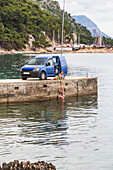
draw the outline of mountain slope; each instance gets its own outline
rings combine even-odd
[[[78,23],[84,26],[90,31],[92,36],[95,37],[95,34],[94,29],[95,29],[98,36],[99,36],[100,32],[99,28],[98,27],[94,22],[84,15],[77,15],[79,16],[73,15],[75,16],[71,16],[76,20],[76,23]],[[111,38],[111,37],[102,32],[100,33],[106,38]]]

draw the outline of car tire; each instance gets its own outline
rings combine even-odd
[[[21,76],[22,80],[27,80],[27,77],[22,77]]]
[[[45,80],[46,78],[46,74],[43,70],[40,75],[40,80]]]

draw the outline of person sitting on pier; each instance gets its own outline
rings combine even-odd
[[[61,91],[59,88],[58,93],[59,91],[60,95],[58,95],[58,99],[62,99],[62,101],[64,101],[64,97],[65,97],[64,93],[64,89],[62,83],[62,78],[63,80],[62,76],[63,72],[62,70],[61,73],[56,76],[55,77],[53,80],[57,80],[60,81],[61,87]]]
[[[60,73],[53,78],[53,80],[58,80],[58,81],[62,79],[62,77],[63,71],[60,72],[62,73]]]

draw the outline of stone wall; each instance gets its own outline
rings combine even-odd
[[[58,91],[61,86],[59,81],[57,80],[46,80],[42,81],[38,80],[29,80],[25,81],[19,80],[20,81],[12,80],[9,81],[5,80],[4,81],[0,81],[0,103],[22,102],[27,101],[33,101],[46,100],[52,98],[57,98],[57,97],[59,93]],[[62,80],[63,86],[65,90],[65,96],[75,96],[91,94],[97,94],[97,78],[68,78],[70,79],[66,79]]]

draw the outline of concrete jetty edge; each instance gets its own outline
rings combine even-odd
[[[21,79],[10,79],[5,80],[0,80],[0,103],[8,103],[21,102],[36,101],[49,100],[47,99],[57,98],[57,97],[59,93],[58,91],[61,86],[59,81],[57,80],[48,79],[43,81],[36,79],[21,80]],[[65,96],[78,96],[82,95],[95,94],[97,95],[98,91],[97,78],[98,77],[78,78],[67,77],[67,78],[62,80],[63,86],[65,90]]]

